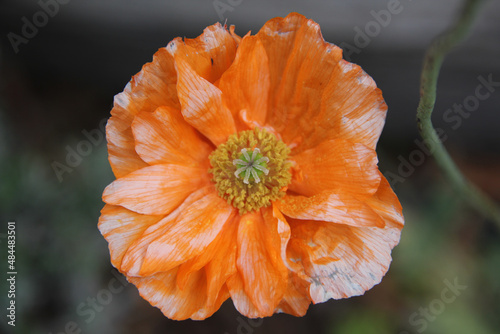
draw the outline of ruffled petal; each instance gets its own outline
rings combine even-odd
[[[223,99],[236,120],[242,119],[253,128],[257,125],[264,125],[266,117],[270,82],[269,79],[269,67],[266,53],[261,41],[255,36],[246,36],[242,41],[238,49],[236,57],[232,65],[222,76],[219,83],[219,87],[223,93]],[[244,130],[248,128],[246,125],[240,124],[238,130]]]
[[[274,245],[278,246],[279,243],[279,251],[281,259],[287,268],[294,265],[287,262],[287,254],[286,252],[291,233],[290,228],[284,216],[280,211],[279,206],[273,203],[271,209],[263,209],[262,212],[264,220],[269,223],[270,221],[271,231],[277,232],[277,239],[274,235]]]
[[[336,138],[343,138],[364,144],[370,148],[374,149],[384,123],[387,108],[380,92],[371,78],[356,65],[341,60],[341,49],[324,41],[318,24],[297,13],[293,13],[284,18],[276,18],[267,22],[256,36],[260,38],[268,55],[270,72],[270,91],[268,109],[274,111],[267,116],[267,123],[280,133],[284,141],[293,147],[293,154],[316,146],[323,141]]]
[[[180,109],[180,105],[177,96],[176,84],[177,78],[173,57],[163,48],[156,52],[151,63],[145,64],[140,72],[136,74],[126,86],[123,92],[115,96],[113,108],[111,112],[112,116],[108,122],[106,131],[109,159],[113,171],[117,179],[147,165],[136,154],[132,133],[130,127],[135,115],[144,111],[150,112],[161,106],[165,106]]]
[[[396,195],[391,188],[389,183],[385,177],[379,172],[381,179],[380,185],[377,191],[374,196],[367,200],[366,202],[386,223],[393,227],[401,229],[404,225],[404,219],[402,211],[402,207]],[[392,244],[391,247],[397,246],[396,244]]]
[[[334,134],[328,133],[325,138],[332,136],[336,138],[343,138],[355,142],[361,143],[374,150],[383,128],[387,111],[387,106],[383,98],[381,90],[377,88],[373,79],[368,75],[357,65],[341,60],[335,70],[330,81],[324,91],[321,103],[321,108],[324,112],[322,117],[318,118],[318,122],[323,122],[325,129],[333,125],[326,115],[334,113],[337,115],[335,123],[338,133]],[[322,139],[322,135],[309,139],[311,143]]]
[[[199,168],[175,164],[162,164],[143,168],[116,180],[105,189],[103,195],[103,201],[109,204],[116,205],[120,205],[128,209],[142,214],[161,215],[165,215],[169,213],[181,204],[187,196],[197,189],[210,182],[208,173],[206,168]]]
[[[201,308],[192,315],[190,319],[197,320],[204,320],[212,315],[216,311],[220,308],[223,302],[227,300],[230,296],[227,285],[223,285],[219,291],[215,299],[211,302],[210,296],[207,296],[207,300],[203,308]],[[207,288],[208,292],[209,290],[208,286]]]
[[[310,286],[309,291],[311,299],[314,303],[323,302],[331,298],[337,299],[360,295],[375,285],[379,283],[387,271],[391,260],[391,247],[398,242],[400,237],[400,229],[388,225],[384,228],[372,227],[358,227],[314,221],[290,221],[293,236],[290,242],[291,253],[303,255],[291,261],[302,262],[304,274],[310,277]]]
[[[228,278],[227,283],[226,283],[233,303],[238,312],[246,317],[251,318],[258,318],[264,316],[260,310],[256,308],[256,307],[246,292],[245,288],[241,274],[238,272],[232,276]]]
[[[190,318],[196,320],[202,320],[212,315],[229,296],[227,289],[222,289],[215,303],[209,306],[207,305],[206,284],[207,284],[205,275],[203,271],[198,271],[191,276],[186,284],[186,289],[180,290],[176,283],[177,268],[167,272],[158,274],[148,277],[128,277],[129,281],[137,286],[142,297],[148,301],[154,306],[159,308],[166,317],[176,320],[184,320]]]
[[[343,192],[358,196],[371,196],[376,192],[380,182],[380,177],[377,165],[378,159],[375,151],[362,144],[356,143],[341,139],[336,139],[323,142],[314,148],[304,151],[292,157],[291,160],[295,161],[296,165],[293,169],[294,175],[292,182],[289,186],[290,190],[307,196],[311,196],[326,190],[338,189]]]
[[[400,204],[384,177],[377,192],[367,203],[383,220],[385,227],[340,225],[328,222],[288,219],[292,233],[287,252],[290,261],[301,265],[300,269],[294,268],[294,272],[299,277],[310,282],[309,292],[311,300],[315,303],[323,302],[331,298],[337,299],[360,295],[380,282],[387,271],[391,261],[391,250],[399,243],[403,221]]]
[[[205,251],[207,247],[218,235],[226,223],[235,212],[233,208],[218,196],[213,186],[208,186],[193,193],[174,211],[157,224],[144,232],[143,236],[130,247],[122,262],[123,269],[131,276],[147,276],[159,272],[167,271],[191,259]]]
[[[237,267],[244,283],[244,288],[246,293],[252,302],[259,311],[261,316],[269,316],[273,314],[275,309],[282,298],[287,285],[287,269],[280,255],[281,243],[278,232],[278,220],[274,219],[271,212],[262,215],[259,211],[247,214],[241,217],[238,230],[238,250]],[[264,211],[271,209],[262,209]]]
[[[111,261],[114,266],[121,271],[121,265],[122,259],[129,247],[139,238],[140,238],[146,229],[161,220],[165,216],[142,215],[119,206],[115,206],[106,204],[101,211],[101,215],[99,219],[98,227],[100,231],[109,244],[109,248],[111,257]]]
[[[179,97],[182,107],[181,111],[186,121],[204,135],[216,145],[225,142],[230,135],[236,132],[234,120],[230,112],[222,102],[222,92],[215,86],[197,74],[186,61],[180,59],[176,59],[176,65],[178,73],[178,83],[177,87]]]
[[[184,38],[186,39],[177,38],[168,44],[167,49],[177,60],[181,59],[189,64],[190,67],[201,77],[211,83],[215,83],[221,76],[231,65],[235,57],[239,38],[234,32],[230,32],[219,23],[214,24],[214,25],[207,27],[201,35],[194,39]]]
[[[143,160],[150,164],[165,164],[178,163],[193,166],[201,166],[203,161],[205,164],[212,149],[211,145],[207,144],[199,135],[196,130],[186,123],[179,111],[175,109],[167,107],[158,107],[154,113],[144,112],[137,115],[132,124],[132,128],[135,139],[135,150]]]
[[[140,276],[139,274],[149,245],[157,238],[163,235],[185,210],[204,197],[214,192],[215,190],[213,186],[207,186],[192,192],[179,206],[163,219],[147,228],[139,238],[129,247],[122,260],[122,271],[129,276]]]
[[[308,290],[309,286],[308,282],[300,278],[293,272],[289,272],[288,285],[285,293],[282,300],[278,306],[276,310],[277,313],[287,313],[296,316],[300,317],[305,315],[309,306],[311,303]]]
[[[235,209],[229,205],[226,201],[220,198],[214,190],[195,202],[180,213],[175,220],[170,222],[166,228],[152,240],[149,243],[146,254],[139,273],[142,276],[149,275],[158,272],[166,271],[200,254],[205,251],[207,247],[218,235],[234,213]]]
[[[243,37],[241,37],[235,33],[235,26],[233,25],[231,25],[229,29],[229,32],[235,41],[236,43],[237,48],[241,42],[242,38]]]
[[[218,299],[224,286],[227,290],[226,284],[227,280],[237,272],[236,265],[236,259],[237,249],[235,239],[231,238],[230,240],[226,239],[213,258],[204,269],[208,279],[207,292],[207,305],[214,305]],[[232,233],[231,236],[235,237],[237,233]]]
[[[113,116],[107,121],[106,132],[106,136],[108,144],[108,158],[114,174],[118,178],[122,177],[137,170],[149,166],[146,162],[142,160],[135,150],[135,143],[130,124],[126,124],[126,121],[117,117]]]
[[[349,194],[339,191],[326,191],[311,197],[287,195],[277,204],[283,214],[291,218],[307,220],[323,221],[354,226],[373,226],[384,227],[384,220],[366,203]]]
[[[311,302],[307,289],[309,285],[307,281],[300,278],[294,273],[300,265],[289,260],[287,252],[288,245],[291,235],[290,227],[285,218],[280,211],[278,205],[273,204],[272,209],[272,215],[277,222],[277,229],[280,240],[281,247],[280,251],[282,260],[288,269],[288,274],[287,287],[282,299],[274,312],[282,312],[298,316],[303,316],[306,312]],[[264,210],[264,217],[270,214],[271,210]],[[271,219],[269,216],[267,219]]]
[[[268,114],[267,121],[275,130],[281,134],[285,142],[291,143],[306,130],[308,132],[313,129],[312,124],[307,124],[319,109],[322,91],[328,82],[333,69],[341,58],[341,49],[324,41],[318,24],[297,13],[293,13],[284,18],[276,18],[269,21],[263,26],[256,36],[262,41],[269,59],[270,77],[270,89],[273,93],[269,95],[269,109],[273,112]],[[302,129],[298,133],[297,129]]]
[[[121,119],[129,126],[133,120],[134,116],[143,111],[147,111],[151,112],[160,106],[166,106],[179,109],[180,105],[177,96],[176,85],[177,77],[173,58],[166,48],[161,48],[154,54],[152,62],[146,64],[142,67],[141,71],[134,75],[130,81],[126,86],[123,92],[115,96],[114,106],[111,112],[112,115]]]
[[[177,283],[180,288],[184,289],[191,274],[205,267],[205,271],[207,278],[207,305],[213,304],[216,300],[220,291],[228,278],[236,273],[236,257],[237,245],[236,241],[237,233],[236,235],[239,218],[234,217],[232,221],[228,221],[218,235],[202,253],[180,265],[177,277]]]

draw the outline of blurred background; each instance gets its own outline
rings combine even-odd
[[[467,333],[483,334],[500,332],[500,235],[498,227],[463,204],[424,150],[416,129],[415,116],[419,95],[419,81],[423,54],[430,41],[453,22],[462,2],[454,0],[299,1],[229,0],[186,1],[88,0],[3,0],[0,4],[0,252],[1,333],[8,333],[286,333]],[[281,314],[253,322],[240,315],[229,300],[210,318],[204,321],[171,321],[141,298],[134,286],[123,284],[111,294],[108,285],[120,276],[111,266],[106,242],[97,229],[103,189],[114,179],[109,166],[102,127],[112,107],[113,98],[155,53],[176,36],[195,38],[205,27],[218,21],[236,26],[236,34],[256,33],[266,21],[277,16],[285,16],[294,10],[320,23],[325,40],[344,47],[346,58],[362,66],[382,90],[389,108],[386,125],[378,146],[380,170],[389,177],[403,205],[406,223],[400,244],[394,249],[392,266],[381,283],[360,297],[312,305],[306,316],[299,318]],[[465,174],[500,203],[500,1],[485,1],[469,37],[446,58],[440,76],[434,123],[442,131],[446,146]],[[10,220],[16,222],[17,241],[16,248],[16,327],[7,326],[7,224]],[[68,165],[67,156],[82,151]]]

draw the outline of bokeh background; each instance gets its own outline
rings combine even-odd
[[[286,1],[242,0],[173,1],[61,0],[45,23],[39,13],[48,1],[4,0],[0,3],[0,269],[1,333],[312,333],[464,333],[487,334],[500,332],[500,228],[467,207],[446,181],[430,156],[416,161],[420,142],[415,123],[415,114],[419,96],[419,78],[424,51],[433,38],[452,23],[462,1],[400,0],[399,12],[377,26],[374,14],[388,9],[395,0],[351,1],[290,0]],[[113,293],[109,293],[109,283],[119,276],[110,264],[107,244],[97,229],[102,191],[113,179],[100,126],[109,115],[114,97],[152,55],[176,36],[197,37],[207,25],[220,21],[235,25],[238,34],[257,31],[269,18],[286,15],[295,10],[319,23],[325,39],[331,43],[354,46],[347,56],[373,77],[383,92],[389,108],[386,125],[377,149],[382,173],[400,176],[393,186],[403,205],[406,223],[400,244],[394,250],[391,268],[381,283],[360,297],[328,302],[311,306],[306,316],[299,318],[281,314],[258,321],[250,321],[237,313],[229,299],[211,318],[204,321],[171,321],[141,298],[134,286],[117,284]],[[447,57],[440,75],[434,121],[446,136],[445,144],[466,175],[500,203],[500,1],[485,1],[469,37]],[[15,329],[6,325],[7,289],[7,221],[16,221],[17,313]],[[446,120],[445,115],[450,107],[473,101],[480,77],[496,82],[489,97],[472,107],[467,116]],[[32,22],[37,14],[41,26],[15,50],[8,37],[10,32],[21,36],[25,20]],[[86,152],[69,167],[65,158],[79,146]],[[72,169],[57,177],[53,167],[56,161]],[[367,27],[373,29],[362,46],[358,34]],[[94,133],[94,142],[88,147],[81,146],[88,133]],[[444,292],[449,284],[461,285],[455,293]]]

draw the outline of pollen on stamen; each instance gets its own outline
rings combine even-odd
[[[283,197],[291,180],[291,162],[287,159],[290,149],[277,137],[263,129],[255,128],[251,130],[244,131],[231,135],[225,143],[219,145],[209,157],[212,168],[210,169],[218,194],[239,211],[240,215],[269,206],[273,201]]]

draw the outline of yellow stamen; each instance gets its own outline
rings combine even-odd
[[[220,196],[237,209],[241,215],[270,205],[272,201],[279,199],[285,194],[286,187],[291,181],[291,162],[287,160],[290,149],[280,140],[273,135],[263,130],[255,128],[254,130],[250,130],[231,135],[225,143],[218,146],[209,157],[212,167],[210,171],[213,175],[213,180]]]

